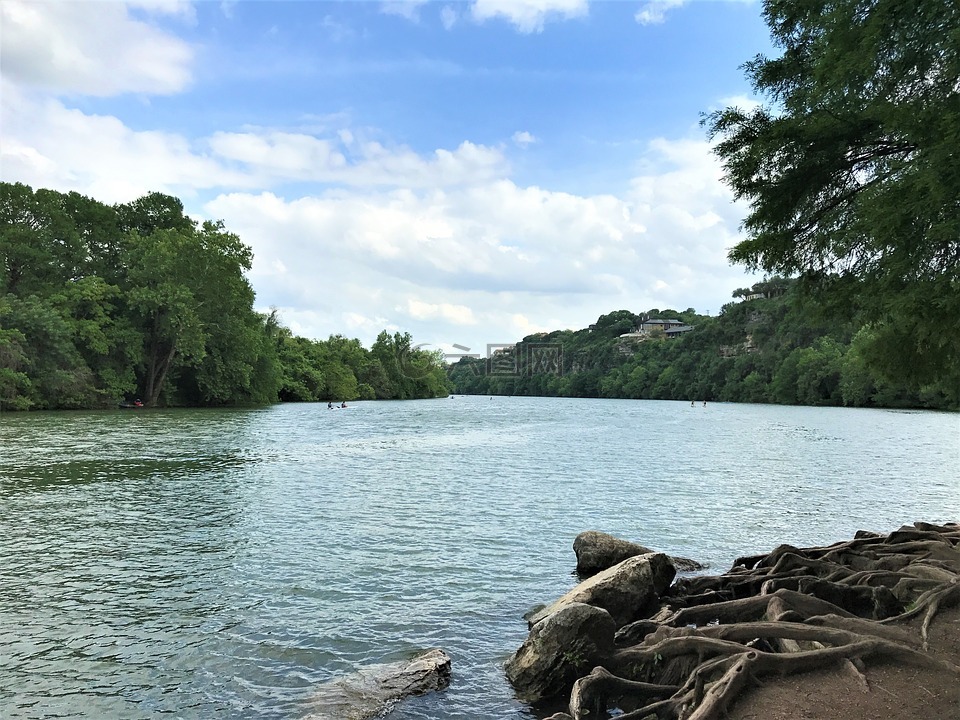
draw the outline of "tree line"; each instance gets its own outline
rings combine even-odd
[[[144,405],[229,405],[300,401],[419,398],[446,395],[449,389],[440,357],[414,347],[409,333],[381,333],[369,351],[357,340],[335,335],[324,341],[298,337],[281,324],[277,314],[254,311],[254,292],[245,274],[251,268],[252,251],[220,222],[197,222],[186,215],[180,199],[155,192],[131,202],[111,206],[77,193],[32,188],[20,183],[0,183],[0,410],[115,407],[118,402],[142,398]]]
[[[955,409],[960,405],[960,393],[947,375],[925,380],[912,375],[884,374],[875,360],[877,330],[868,322],[838,318],[829,304],[808,296],[798,280],[775,276],[734,292],[734,297],[751,298],[726,304],[716,318],[698,314],[691,308],[684,311],[653,309],[641,314],[624,309],[601,316],[593,326],[576,331],[564,330],[527,336],[516,346],[487,359],[463,358],[449,370],[455,393],[480,394],[748,402],[784,404]],[[656,328],[642,334],[637,331],[644,319],[675,319],[694,328],[673,338]]]

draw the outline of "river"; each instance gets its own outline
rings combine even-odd
[[[365,665],[402,659],[421,647],[442,646],[453,658],[453,683],[445,692],[412,699],[395,709],[391,720],[533,718],[533,713],[514,699],[500,667],[527,635],[522,613],[574,586],[572,541],[581,530],[597,529],[725,570],[737,555],[766,551],[783,542],[803,546],[848,539],[858,528],[887,532],[904,523],[960,521],[960,415],[948,413],[644,401],[461,396],[429,401],[356,403],[344,410],[328,410],[325,404],[283,405],[253,410],[143,410],[0,414],[0,716],[22,718],[301,718],[309,714],[312,687]]]

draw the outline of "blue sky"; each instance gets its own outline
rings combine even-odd
[[[744,208],[734,203],[699,122],[701,113],[730,104],[754,103],[740,65],[758,53],[772,53],[759,3],[738,1],[592,2],[585,0],[473,0],[469,2],[188,2],[169,0],[91,3],[2,1],[0,168],[2,179],[90,195],[105,202],[123,202],[155,190],[177,195],[196,218],[220,219],[254,249],[253,282],[259,310],[274,307],[297,334],[321,338],[337,332],[370,343],[380,330],[410,331],[417,342],[441,348],[512,342],[533,331],[585,327],[606,311],[660,307],[716,312],[749,277],[726,262],[726,251],[737,241]]]

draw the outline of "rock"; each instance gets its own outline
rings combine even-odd
[[[609,612],[618,627],[646,616],[648,612],[655,610],[660,596],[669,586],[675,575],[675,570],[668,556],[662,553],[651,553],[629,558],[615,566],[601,572],[582,582],[559,599],[528,619],[531,627],[565,606],[574,603],[582,603],[602,608]]]
[[[311,707],[306,716],[306,720],[363,720],[380,717],[399,701],[407,697],[445,688],[449,685],[451,673],[451,659],[440,649],[430,649],[420,653],[408,661],[370,666],[348,676],[325,683],[318,687],[310,703]]]
[[[606,533],[591,530],[580,533],[574,540],[573,548],[577,558],[577,573],[585,577],[607,569],[631,557],[655,552],[643,546],[624,540],[615,537]]]
[[[697,561],[687,558],[675,556],[670,556],[670,558],[675,567],[678,572],[692,572],[706,569],[707,566]]]
[[[576,571],[583,579],[614,566],[631,557],[656,552],[644,546],[598,531],[584,531],[574,539],[573,548],[577,558]],[[671,560],[678,572],[690,572],[705,569],[704,565],[692,559],[671,556]]]
[[[505,665],[505,672],[519,699],[528,703],[533,703],[568,692],[577,678],[586,673],[604,656],[612,650],[616,627],[613,619],[604,609],[572,601],[534,625],[525,641]]]
[[[544,719],[545,720],[575,720],[572,716],[567,713],[563,712],[558,712]]]

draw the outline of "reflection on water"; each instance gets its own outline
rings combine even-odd
[[[664,402],[460,397],[407,403],[358,403],[348,411],[327,411],[325,404],[284,406],[252,411],[134,411],[0,415],[0,703],[5,717],[204,718],[296,718],[305,715],[316,685],[369,663],[396,661],[423,647],[443,646],[453,658],[453,684],[445,692],[408,701],[390,717],[405,719],[531,717],[504,682],[500,664],[527,634],[521,615],[534,604],[552,599],[572,586],[572,539],[583,529],[598,529],[723,568],[739,555],[767,550],[784,541],[801,546],[848,538],[859,528],[887,531],[904,522],[960,520],[960,417],[946,414],[714,404],[707,408]]]

